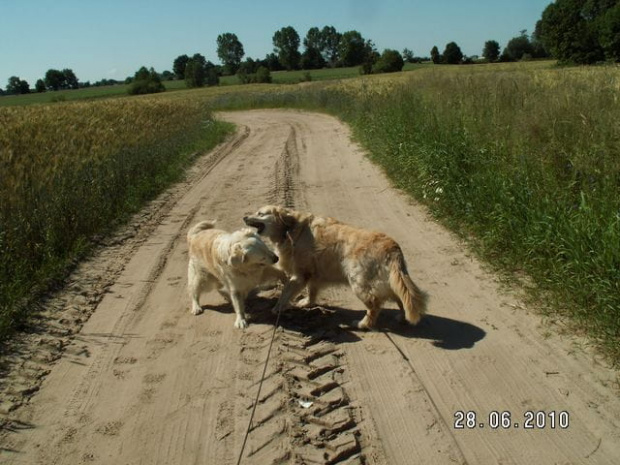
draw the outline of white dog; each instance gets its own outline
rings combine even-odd
[[[188,289],[192,305],[192,313],[196,315],[202,313],[199,299],[201,292],[216,289],[228,300],[232,302],[236,315],[235,328],[244,328],[248,325],[245,312],[245,301],[249,293],[261,284],[278,279],[282,282],[285,277],[284,273],[272,265],[278,262],[278,256],[272,252],[256,233],[247,228],[230,233],[214,228],[215,221],[203,221],[192,227],[188,232],[187,238],[189,248]]]

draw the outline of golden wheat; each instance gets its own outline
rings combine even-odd
[[[178,177],[196,149],[214,145],[224,134],[223,125],[214,123],[204,103],[193,99],[134,98],[92,102],[0,108],[0,334],[14,323],[19,314],[17,302],[27,300],[33,288],[62,272],[67,261],[72,260],[92,235],[100,233],[138,207]]]

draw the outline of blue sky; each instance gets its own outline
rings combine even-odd
[[[442,51],[448,42],[455,41],[466,55],[480,55],[486,40],[497,40],[502,48],[524,28],[531,32],[550,0],[323,0],[302,1],[288,0],[0,0],[0,87],[5,88],[9,77],[16,76],[26,80],[33,88],[37,79],[42,78],[48,69],[72,69],[80,81],[95,81],[105,78],[122,79],[133,74],[141,66],[153,67],[158,71],[171,70],[174,59],[179,55],[199,53],[217,64],[216,37],[223,32],[234,32],[243,44],[247,57],[260,58],[273,51],[272,39],[274,32],[285,26],[293,26],[303,39],[310,27],[334,26],[339,32],[355,30],[374,42],[378,50],[410,48],[416,56],[428,56],[434,44]]]

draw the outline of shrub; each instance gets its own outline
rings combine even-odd
[[[401,71],[404,66],[404,61],[402,55],[398,51],[394,50],[386,49],[382,54],[378,61],[376,62],[372,68],[372,73],[384,73],[397,72]]]
[[[157,93],[165,91],[165,87],[162,83],[160,78],[153,68],[147,71],[146,67],[142,67],[137,71],[131,84],[128,90],[129,94],[133,95]]]
[[[261,83],[272,83],[272,78],[269,69],[263,66],[259,66],[255,73],[248,73],[245,67],[240,68],[236,75],[242,84]]]
[[[271,73],[270,73],[269,69],[263,66],[261,66],[257,69],[256,76],[256,82],[259,83],[271,83],[272,81]]]

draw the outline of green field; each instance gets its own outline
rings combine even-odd
[[[68,90],[50,91],[42,93],[34,93],[23,95],[12,95],[0,97],[0,107],[5,106],[16,106],[38,104],[59,103],[71,101],[86,100],[95,100],[116,97],[127,97],[129,85],[120,84],[118,85],[84,88],[73,90]],[[186,88],[184,81],[167,81],[165,84],[167,90],[172,91]]]
[[[23,95],[12,95],[0,97],[0,107],[63,102],[81,100],[90,100],[128,96],[128,85],[120,84],[112,86],[91,87],[74,90],[64,90],[52,92],[34,93]],[[305,81],[318,81],[348,79],[360,76],[359,67],[340,68],[305,71],[277,71],[272,73],[273,84],[295,84]],[[164,81],[167,92],[182,90],[188,90],[183,80]],[[236,76],[224,76],[220,78],[220,86],[242,85]],[[407,64],[403,71],[409,71],[426,65],[415,65]]]
[[[181,134],[198,140],[205,110],[290,107],[329,112],[348,122],[373,161],[380,164],[396,185],[426,205],[434,216],[463,237],[507,278],[519,280],[548,315],[572,322],[574,330],[587,332],[616,363],[620,362],[620,148],[620,78],[615,67],[561,68],[548,61],[510,64],[459,66],[417,65],[412,71],[385,75],[359,76],[356,69],[312,72],[312,82],[292,85],[304,77],[301,72],[273,73],[275,84],[231,85],[183,90],[180,81],[176,90],[145,97],[134,97],[79,103],[57,103],[32,107],[0,108],[0,161],[3,172],[0,242],[3,254],[2,275],[4,281],[18,269],[41,269],[39,258],[29,256],[28,250],[54,251],[70,226],[59,222],[53,235],[45,222],[32,223],[30,208],[46,211],[38,202],[64,199],[50,210],[50,221],[74,211],[86,183],[112,182],[105,160],[120,160],[130,146],[133,159],[162,143],[161,167],[165,167],[188,143]],[[25,242],[9,242],[14,227],[6,218],[26,220],[33,235]],[[155,127],[168,105],[172,125],[180,132],[155,137],[148,128]],[[113,189],[114,195],[104,201],[117,205],[129,202],[135,210],[141,201],[132,194]],[[107,138],[130,117],[132,133],[145,133],[144,138]],[[1,304],[10,328],[16,299]],[[5,199],[19,199],[25,195],[36,195],[23,205],[24,213]],[[17,281],[3,283],[2,296],[11,294]],[[49,164],[61,155],[75,164]],[[62,170],[49,177],[50,166],[62,166]],[[26,262],[18,266],[12,259],[21,254]],[[106,119],[93,119],[105,107]],[[17,183],[5,182],[17,176],[27,176]],[[54,277],[62,267],[50,266]],[[163,187],[151,190],[146,183],[150,196]],[[50,187],[51,179],[61,187]],[[107,96],[90,94],[89,99]]]

